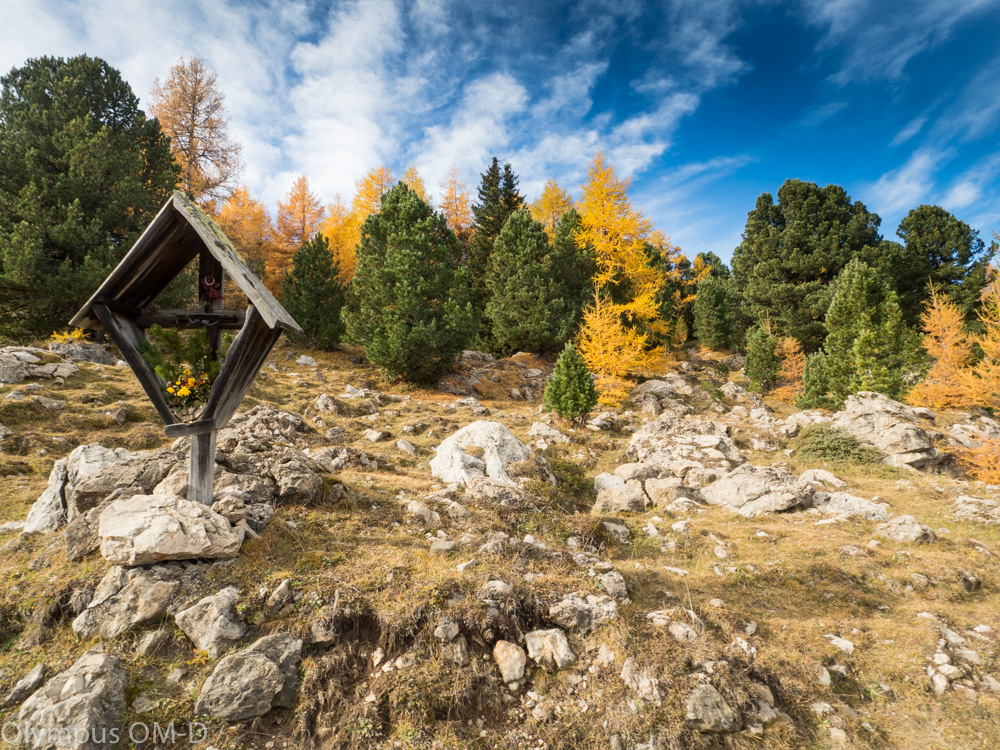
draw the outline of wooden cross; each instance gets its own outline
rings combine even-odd
[[[163,421],[167,437],[191,437],[187,499],[211,505],[214,473],[216,432],[230,421],[283,330],[301,331],[300,327],[244,262],[220,228],[187,197],[176,191],[108,278],[69,324],[76,327],[102,327],[119,349]],[[147,328],[154,326],[182,328],[205,328],[216,358],[221,350],[221,329],[238,330],[198,420],[184,423],[173,412],[163,392],[163,383],[141,354]],[[162,290],[198,257],[198,310],[147,310]],[[247,312],[224,310],[224,283],[226,276],[245,293],[249,301]]]

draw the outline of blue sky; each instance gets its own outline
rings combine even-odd
[[[199,56],[217,72],[247,164],[243,177],[252,193],[272,206],[302,173],[325,200],[352,195],[354,181],[373,165],[388,164],[398,175],[413,162],[433,194],[449,166],[458,165],[473,188],[492,153],[512,162],[530,199],[549,177],[578,195],[588,162],[599,147],[620,173],[633,177],[633,201],[690,255],[709,249],[728,259],[758,194],[775,191],[786,177],[840,185],[883,217],[883,233],[890,238],[906,211],[924,202],[941,204],[988,237],[1000,224],[1000,0],[801,0],[794,2],[695,0],[584,2],[401,0],[326,2],[95,0],[0,0],[0,69],[5,71],[36,55],[100,55],[121,70],[141,99],[180,57]]]

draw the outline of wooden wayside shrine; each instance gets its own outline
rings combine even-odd
[[[165,424],[165,433],[171,437],[191,436],[188,499],[211,505],[214,468],[216,431],[228,424],[283,330],[301,332],[301,328],[241,258],[217,224],[184,195],[175,191],[128,253],[69,324],[75,327],[102,328],[117,346]],[[198,421],[182,423],[172,411],[165,396],[162,381],[141,355],[142,342],[147,340],[146,329],[154,325],[185,329],[206,328],[209,342],[218,357],[223,329],[240,330],[233,340]],[[196,257],[198,261],[198,310],[147,310],[160,294]],[[247,296],[247,311],[224,310],[224,290],[227,277]]]

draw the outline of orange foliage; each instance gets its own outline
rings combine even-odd
[[[568,192],[562,189],[553,179],[549,179],[546,183],[539,198],[530,205],[530,213],[533,219],[543,224],[550,241],[554,241],[556,226],[562,216],[572,205],[572,199]]]
[[[215,218],[220,227],[254,272],[259,275],[264,274],[267,261],[273,249],[275,239],[272,221],[263,203],[252,198],[244,185],[233,191],[229,198],[222,206]],[[227,302],[233,294],[239,305],[245,299],[236,286],[227,280]]]
[[[972,356],[972,340],[964,327],[964,317],[957,305],[932,286],[930,298],[921,317],[924,334],[922,346],[935,361],[923,381],[915,386],[906,397],[911,404],[933,408],[950,408],[961,407],[969,403],[969,385],[966,370]]]
[[[965,373],[965,383],[968,390],[968,403],[994,409],[1000,408],[1000,288],[995,287],[985,296],[979,315],[982,325],[982,332],[975,341],[983,354],[974,366]]]
[[[596,383],[600,396],[600,402],[609,405],[619,405],[628,394],[628,386],[625,380],[628,375],[645,370],[652,365],[653,355],[647,348],[647,335],[638,332],[634,327],[623,326],[619,306],[599,295],[595,295],[594,303],[584,311],[583,323],[576,346],[590,369],[597,377]]]
[[[359,225],[370,215],[380,210],[382,197],[393,186],[394,180],[391,170],[387,167],[383,166],[373,168],[355,183],[356,191],[352,206],[352,212],[356,215]]]
[[[419,175],[414,165],[411,164],[401,177],[400,182],[404,183],[424,201],[430,203],[430,199],[426,191],[424,180]]]
[[[1000,440],[995,439],[985,442],[976,448],[963,448],[955,451],[956,457],[965,470],[975,478],[989,484],[1000,484]]]
[[[278,292],[287,270],[291,267],[292,257],[299,246],[313,237],[318,229],[324,214],[324,209],[319,198],[310,192],[307,177],[301,176],[295,182],[284,202],[279,201],[276,231],[277,243],[268,261],[268,286],[274,292]]]
[[[619,403],[624,394],[622,377],[647,368],[662,351],[651,348],[651,342],[669,342],[682,332],[660,317],[660,299],[672,270],[680,279],[679,260],[683,257],[638,209],[633,208],[628,197],[629,180],[618,180],[611,165],[606,165],[602,153],[598,152],[591,163],[579,206],[580,226],[576,238],[579,247],[593,247],[597,266],[594,278],[595,304],[585,314],[578,347],[590,370],[596,374],[603,403]],[[661,254],[662,263],[653,263],[647,250],[650,245]],[[615,291],[614,302],[609,292]]]
[[[354,213],[348,210],[342,202],[341,197],[337,195],[334,201],[327,207],[326,216],[320,225],[319,230],[327,239],[332,253],[339,266],[340,271],[339,278],[342,284],[347,284],[353,279],[357,265],[356,254],[356,247],[360,239],[360,223]]]
[[[457,167],[453,166],[449,171],[446,178],[440,185],[442,193],[439,207],[446,220],[449,227],[463,243],[467,243],[471,236],[472,218],[470,206],[470,194],[464,181]]]
[[[805,356],[800,342],[792,337],[786,337],[779,340],[776,350],[776,355],[781,361],[781,367],[778,374],[777,386],[772,393],[785,401],[792,402],[802,393]]]

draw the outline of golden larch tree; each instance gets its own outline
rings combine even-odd
[[[430,203],[430,197],[427,193],[424,181],[417,172],[415,165],[411,164],[400,179],[400,182],[404,183],[424,201]]]
[[[795,337],[783,337],[778,342],[775,352],[781,363],[776,386],[772,394],[785,401],[792,402],[802,394],[805,357],[801,343]]]
[[[969,384],[966,370],[973,356],[973,340],[966,330],[964,316],[959,307],[933,285],[930,290],[930,297],[921,316],[923,333],[922,346],[934,361],[924,379],[911,390],[907,397],[908,403],[933,408],[958,408],[969,404]]]
[[[165,81],[155,80],[151,92],[150,113],[157,118],[163,131],[170,139],[170,147],[181,169],[179,187],[202,203],[227,198],[231,183],[243,168],[240,158],[241,146],[232,140],[228,131],[229,117],[224,105],[224,95],[218,87],[216,74],[208,69],[200,59],[194,58],[188,61],[182,60],[171,68],[170,73]]]
[[[651,339],[666,340],[670,337],[670,323],[660,316],[668,276],[662,270],[669,265],[676,266],[678,251],[661,235],[654,233],[652,223],[638,210],[632,207],[628,194],[631,181],[617,179],[612,167],[606,164],[602,153],[598,152],[592,161],[579,205],[580,227],[576,235],[577,244],[582,248],[591,247],[595,255],[596,269],[594,278],[595,304],[585,314],[578,347],[589,367],[605,385],[601,393],[604,403],[614,403],[621,397],[621,389],[607,385],[629,374],[649,369],[658,353],[648,345]],[[669,254],[674,263],[654,264],[647,249],[652,245],[659,245],[661,251]]]
[[[246,186],[240,186],[234,190],[219,210],[216,220],[226,235],[248,263],[255,273],[262,274],[275,240],[275,234],[272,220],[263,203],[251,197]]]
[[[446,220],[449,227],[463,243],[467,243],[471,237],[472,229],[472,216],[470,206],[470,194],[457,166],[452,166],[449,170],[445,179],[440,183],[441,193],[441,199],[439,203],[439,208]]]
[[[286,271],[291,267],[292,257],[297,249],[317,233],[325,212],[321,200],[310,191],[306,176],[300,176],[294,183],[285,200],[278,202],[278,212],[276,226],[276,243],[267,264],[268,278],[268,285],[275,294],[280,290]]]
[[[965,375],[965,382],[970,396],[966,402],[992,409],[1000,409],[1000,288],[994,287],[986,294],[978,314],[981,322],[981,331],[975,341],[982,355]]]
[[[352,205],[352,210],[361,224],[370,215],[380,210],[382,196],[394,185],[394,179],[391,171],[388,167],[382,166],[371,170],[355,183],[356,190]]]
[[[550,240],[554,242],[556,226],[562,216],[572,205],[572,199],[569,193],[560,187],[554,179],[548,179],[540,195],[530,206],[530,213],[533,218],[544,226]]]
[[[326,211],[326,215],[319,227],[319,233],[323,234],[328,241],[332,254],[339,267],[339,280],[344,284],[349,283],[353,277],[357,266],[356,253],[356,247],[360,239],[360,223],[357,219],[356,215],[343,204],[340,195],[337,195],[333,203],[329,204]]]

